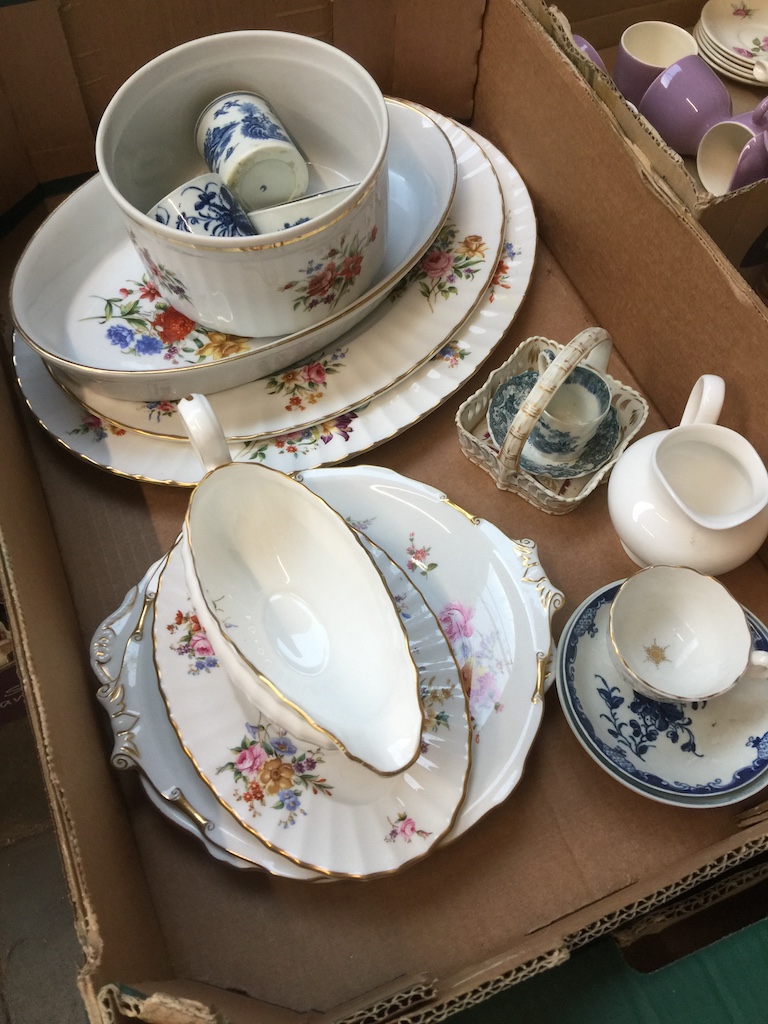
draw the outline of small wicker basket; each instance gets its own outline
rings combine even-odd
[[[648,404],[638,392],[604,373],[604,377],[611,389],[612,401],[619,422],[619,440],[609,460],[592,474],[571,479],[559,479],[531,474],[520,468],[519,461],[523,446],[551,397],[575,366],[584,360],[593,349],[611,340],[602,328],[591,328],[580,333],[566,347],[538,335],[520,344],[513,354],[489,376],[485,384],[459,407],[456,418],[460,444],[468,459],[488,472],[500,489],[516,492],[534,506],[550,514],[564,514],[573,510],[607,478],[613,465],[643,425],[648,415]],[[519,410],[501,447],[495,444],[487,428],[486,416],[492,396],[504,381],[526,371],[538,369],[538,355],[546,349],[555,352],[556,358],[540,377]]]

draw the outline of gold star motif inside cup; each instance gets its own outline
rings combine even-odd
[[[664,646],[659,645],[654,637],[653,643],[645,647],[646,660],[651,662],[658,667],[662,663],[669,660],[666,656],[666,652],[668,645]]]

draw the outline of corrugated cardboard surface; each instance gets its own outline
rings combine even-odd
[[[0,173],[0,211],[7,209],[36,184],[76,175],[94,169],[93,140],[56,6],[51,0],[31,0],[3,8],[0,36],[0,122],[3,126],[3,158]]]
[[[24,415],[22,432],[9,399],[0,400],[0,428],[8,446],[7,487],[0,489],[0,550],[7,589],[15,603],[31,717],[42,753],[84,950],[83,990],[92,1018],[120,1002],[120,989],[97,996],[103,986],[124,984],[146,994],[155,989],[222,1006],[236,1022],[334,1019],[398,993],[433,992],[433,1004],[458,1005],[565,957],[566,949],[768,847],[763,817],[740,818],[741,806],[700,812],[657,804],[625,789],[598,768],[575,741],[552,694],[521,783],[508,800],[459,840],[392,878],[307,885],[223,866],[150,807],[132,774],[118,776],[108,764],[109,740],[85,657],[92,632],[178,534],[189,493],[117,478],[76,460]],[[567,599],[555,622],[556,637],[573,608],[594,589],[633,570],[608,521],[604,487],[570,516],[550,517],[505,491],[461,455],[454,423],[455,409],[522,340],[537,333],[563,343],[592,322],[608,327],[618,345],[608,372],[651,397],[650,431],[679,418],[686,394],[701,371],[723,372],[729,386],[723,422],[746,432],[766,457],[768,430],[755,380],[768,369],[768,321],[733,268],[722,265],[699,225],[662,200],[638,168],[621,132],[577,71],[527,12],[512,0],[488,0],[477,81],[474,124],[510,155],[532,192],[543,236],[528,297],[508,336],[483,369],[440,409],[394,440],[353,461],[386,465],[441,489],[456,503],[493,523],[510,536],[536,539],[542,564]],[[466,76],[481,9],[473,3],[443,22],[444,5],[434,2],[425,47],[411,46],[409,63],[417,62],[422,48],[437,65],[441,37]],[[766,568],[758,557],[724,579],[761,619],[768,619]],[[375,11],[371,26],[424,25],[427,0],[419,0],[408,14],[400,2]],[[73,6],[61,13],[70,44],[85,68],[83,11]],[[5,278],[37,218],[31,218],[3,242]],[[96,59],[103,72],[129,48],[113,26]],[[162,39],[180,32],[167,6],[157,8]],[[101,4],[90,2],[89,33],[107,27]],[[398,79],[426,89],[420,67]],[[446,83],[446,104],[458,103],[453,81]],[[89,101],[94,112],[106,97],[96,89]],[[475,69],[459,93],[474,92]],[[456,71],[456,62],[441,69],[446,82]],[[420,1019],[416,1007],[397,1018]],[[325,8],[312,8],[310,27]]]

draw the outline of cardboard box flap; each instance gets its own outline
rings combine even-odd
[[[763,816],[754,821],[730,805],[697,811],[650,800],[618,784],[581,748],[551,691],[539,730],[509,796],[458,839],[391,877],[309,884],[222,862],[194,836],[156,811],[133,772],[116,779],[85,653],[91,633],[170,543],[182,523],[189,493],[105,474],[68,454],[32,421],[34,467],[5,392],[0,393],[0,425],[8,444],[10,489],[0,493],[0,547],[4,577],[20,607],[15,629],[86,962],[80,982],[91,1019],[226,1020],[243,1024],[324,1024],[339,1018],[433,1020],[562,961],[570,949],[768,849]],[[365,0],[312,7],[302,23],[296,7],[283,3],[210,7],[211,25],[224,29],[239,20],[273,26],[277,16],[369,46],[368,28],[384,33],[391,51],[375,65],[414,90],[430,88],[440,110],[474,90],[473,125],[509,155],[532,195],[542,235],[525,304],[488,364],[499,364],[525,339],[537,334],[564,343],[589,324],[607,327],[616,345],[609,372],[650,398],[649,432],[677,421],[693,381],[702,371],[722,372],[729,382],[723,421],[745,432],[768,455],[768,427],[755,377],[766,369],[768,319],[698,223],[639,165],[619,123],[539,21],[515,0],[454,4],[390,2],[382,12]],[[534,537],[542,565],[567,598],[554,624],[555,637],[582,598],[633,569],[610,524],[604,490],[594,494],[572,517],[549,517],[504,491],[463,457],[456,434],[455,410],[478,386],[475,378],[423,421],[355,460],[387,466],[435,487],[510,537]],[[196,13],[166,2],[157,5],[158,36],[143,32],[132,47],[133,14],[98,0],[61,9],[62,22],[92,114],[125,77],[127,63],[142,63],[144,47],[176,42]],[[728,587],[760,617],[768,618],[765,564],[754,558],[730,576]],[[454,88],[452,60],[462,73]]]
[[[59,18],[57,6],[52,0],[28,0],[23,3],[13,4],[3,9],[3,27],[0,33],[0,84],[10,104],[11,113],[38,182],[48,182],[56,179],[79,175],[94,170],[93,138]],[[13,135],[9,140],[4,134],[4,164],[13,147]]]
[[[90,688],[82,684],[90,675],[80,638],[80,631],[42,491],[27,444],[16,417],[16,396],[11,393],[5,373],[0,373],[0,431],[8,447],[4,464],[4,482],[0,490],[0,568],[28,711],[38,746],[54,821],[61,836],[68,837],[62,848],[65,873],[77,915],[79,936],[84,952],[83,975],[110,962],[111,952],[103,946],[106,937],[140,933],[146,937],[133,946],[137,973],[168,965],[160,930],[138,866],[134,840],[124,820],[113,770],[104,756],[104,747]],[[44,697],[44,680],[57,682]],[[88,840],[84,841],[79,829],[87,822]]]
[[[106,985],[99,992],[99,1001],[106,1011],[106,1024],[126,1018],[135,1018],[150,1024],[228,1024],[236,1021],[257,1024],[263,1019],[260,1009],[267,1012],[270,1024],[370,1024],[385,1024],[389,1021],[400,1021],[426,1007],[436,996],[436,983],[422,974],[401,979],[324,1013],[315,1010],[293,1011],[271,1004],[260,1005],[258,1001],[233,991],[223,990],[193,981],[168,980]]]
[[[753,361],[763,346],[768,320],[766,308],[683,204],[655,186],[612,116],[551,37],[541,32],[529,8],[520,7],[512,17],[502,1],[489,3],[476,97],[478,130],[511,155],[533,196],[542,235],[596,317],[596,322],[609,331],[644,393],[652,395],[665,421],[677,424],[692,386],[700,372],[718,373],[729,381],[723,422],[748,435],[764,458],[768,458],[768,425],[753,386]],[[557,123],[558,131],[545,133],[542,146],[523,146],[521,140]],[[509,105],[521,94],[536,96],[536,103],[519,104],[514,122],[508,116]],[[689,343],[698,352],[695,369],[683,354]],[[707,304],[691,300],[708,292],[721,300]],[[739,360],[725,340],[740,338]],[[657,194],[659,202],[647,202],[649,188]]]
[[[486,0],[445,0],[440,4],[437,24],[434,4],[428,0],[396,0],[392,3],[382,3],[378,0],[334,0],[334,43],[352,55],[372,73],[386,93],[422,102],[446,115],[466,120],[472,116],[473,92]],[[443,26],[450,26],[450,32],[443,31]]]

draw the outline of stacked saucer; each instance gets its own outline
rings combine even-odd
[[[302,740],[244,701],[200,622],[184,570],[183,535],[94,633],[90,660],[100,684],[98,697],[109,716],[114,739],[112,762],[118,768],[138,768],[146,794],[164,814],[201,839],[207,852],[224,862],[296,879],[365,878],[394,873],[461,835],[510,794],[521,778],[525,760],[541,723],[551,644],[551,618],[563,600],[540,566],[534,542],[511,540],[490,524],[467,515],[437,490],[378,466],[311,470],[298,477],[305,486],[335,509],[364,539],[401,616],[417,671],[424,723],[418,758],[403,770],[385,777],[332,746]],[[364,674],[366,650],[356,652]]]
[[[768,786],[768,714],[764,679],[744,679],[732,690],[712,700],[687,703],[659,702],[635,692],[618,669],[610,651],[609,620],[610,606],[623,580],[601,587],[576,609],[560,636],[557,658],[557,687],[562,709],[573,732],[588,754],[608,773],[625,786],[655,801],[694,809],[730,805],[754,795]],[[746,612],[755,650],[768,651],[768,630],[750,611]]]
[[[388,233],[384,265],[372,287],[343,310],[289,337],[256,340],[211,332],[179,316],[146,283],[144,271],[99,175],[92,179],[52,214],[22,257],[12,285],[15,364],[21,391],[40,424],[73,454],[121,476],[189,487],[199,480],[201,470],[177,413],[176,400],[193,391],[206,392],[222,422],[235,460],[260,462],[288,471],[338,463],[369,449],[409,427],[455,392],[491,353],[521,306],[533,269],[537,225],[528,193],[511,162],[485,140],[440,114],[413,104],[387,100],[390,119]]]
[[[727,0],[708,0],[701,12],[700,18],[693,31],[702,58],[717,72],[735,81],[752,86],[768,86],[768,3],[762,0],[747,4],[732,3]]]

